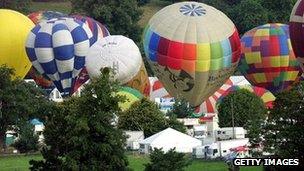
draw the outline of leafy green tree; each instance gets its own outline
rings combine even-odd
[[[157,105],[149,100],[144,98],[140,101],[134,103],[128,110],[124,112],[119,115],[118,123],[118,127],[125,130],[138,131],[143,131],[146,138],[165,129],[169,127],[170,127],[184,133],[186,132],[186,129],[182,122],[178,121],[175,116],[171,116],[168,118],[165,117],[164,113],[162,113]]]
[[[288,24],[290,16],[292,9],[295,4],[297,0],[266,0],[268,1],[263,0],[259,0],[261,4],[268,12],[268,22],[273,23],[284,23]]]
[[[245,89],[240,89],[240,90],[233,92],[225,97],[223,99],[219,105],[218,109],[219,125],[221,127],[231,127],[232,125],[232,116],[234,119],[234,126],[239,127],[245,127],[248,125],[248,121],[252,121],[260,119],[265,119],[267,111],[265,107],[265,105],[261,98],[252,93]]]
[[[6,131],[11,128],[12,125],[17,125],[19,121],[23,120],[27,120],[30,118],[39,117],[47,112],[43,111],[53,104],[48,100],[48,98],[42,90],[38,88],[33,84],[25,82],[19,79],[11,79],[14,75],[14,70],[5,66],[0,66],[0,78],[1,76],[0,83],[0,152],[2,148],[6,149],[5,145]]]
[[[181,122],[177,120],[176,116],[172,115],[170,116],[168,117],[170,118],[166,118],[166,123],[167,127],[170,127],[180,132],[185,133],[186,133],[186,128],[183,122]]]
[[[139,22],[142,12],[139,8],[137,4],[137,0],[71,0],[72,4],[72,13],[80,13],[89,16],[106,25],[112,35],[123,35],[128,37],[132,39],[139,44],[141,37],[142,30],[138,24],[138,20]]]
[[[190,161],[185,156],[185,154],[176,152],[175,149],[171,149],[167,152],[165,153],[160,149],[154,148],[153,152],[151,152],[150,157],[150,162],[147,164],[145,164],[145,171],[183,171],[186,166],[190,165]]]
[[[128,110],[124,112],[119,115],[118,123],[118,127],[125,130],[141,131],[145,131],[144,132],[145,137],[148,137],[166,128],[166,121],[163,113],[159,110],[158,106],[154,103],[145,98],[141,99],[143,100],[134,103]]]
[[[177,98],[175,101],[174,106],[173,104],[173,109],[170,111],[169,111],[167,115],[176,115],[177,118],[183,118],[190,117],[192,115],[193,111],[193,109],[185,99],[183,99]]]
[[[45,142],[47,146],[42,152],[44,160],[40,161],[31,161],[31,169],[34,170],[128,170],[127,166],[128,162],[124,152],[126,138],[123,133],[124,132],[113,125],[114,118],[120,111],[118,103],[122,101],[122,96],[115,95],[119,88],[118,84],[111,81],[109,71],[108,69],[104,69],[101,74],[100,78],[91,80],[91,83],[85,87],[81,97],[68,99],[57,107],[58,113],[55,113],[46,120],[46,125],[44,134],[45,138]]]
[[[150,0],[137,0],[139,6],[142,6],[150,2]]]
[[[304,137],[303,133],[304,125],[304,88],[304,83],[302,82],[293,88],[289,91],[284,91],[278,94],[274,103],[274,108],[271,110],[264,128],[263,135],[265,140],[264,143],[265,151],[272,153],[279,157],[284,158],[298,158],[303,161],[304,159],[304,143],[303,145]]]
[[[297,0],[292,0],[288,1],[284,0],[266,0],[268,1],[262,0],[198,0],[210,5],[220,10],[228,16],[235,24],[238,30],[241,35],[257,26],[269,23],[277,22],[282,23],[288,23],[290,14],[293,6]]]
[[[32,1],[33,0],[0,0],[0,8],[5,8],[15,10],[20,12],[24,14],[28,14],[30,12],[30,8]]]
[[[34,125],[33,125],[28,121],[22,121],[18,123],[17,133],[19,134],[19,138],[13,145],[14,147],[22,153],[24,153],[38,151],[39,145],[39,141],[38,143],[39,137],[34,131]]]
[[[247,134],[252,149],[255,150],[260,144],[262,140],[261,135],[262,126],[266,117],[267,110],[264,103],[261,98],[252,93],[245,89],[242,89],[237,91],[230,94],[223,99],[218,108],[219,126],[222,127],[232,127],[234,121],[234,126],[239,127],[244,127],[248,131]]]
[[[260,25],[262,25],[268,23],[269,15],[267,11],[259,2],[260,1],[252,0],[242,0],[238,5],[232,8],[234,10],[231,10],[228,14],[228,15],[235,23],[237,28],[241,35],[248,31]]]

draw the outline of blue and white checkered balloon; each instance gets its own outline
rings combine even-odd
[[[26,51],[29,58],[35,68],[43,75],[51,79],[63,96],[71,95],[75,82],[80,72],[85,65],[85,57],[87,54],[90,47],[89,39],[92,37],[92,33],[88,27],[82,22],[73,18],[56,18],[41,23],[35,26],[29,34],[26,43]]]

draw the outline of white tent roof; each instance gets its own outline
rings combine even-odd
[[[239,85],[237,86],[246,85],[251,85],[244,76],[231,76],[230,78],[233,83],[233,85]]]
[[[198,146],[202,145],[201,141],[188,135],[175,130],[171,128],[168,128],[164,130],[147,138],[142,141],[140,141],[140,144],[145,144],[151,146],[153,150],[153,148],[161,148],[166,152],[175,147],[177,152],[190,153],[192,152],[192,148]]]

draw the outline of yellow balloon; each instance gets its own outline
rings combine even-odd
[[[27,73],[31,67],[31,63],[26,55],[25,46],[26,41],[28,34],[34,26],[34,24],[29,18],[22,14],[18,12],[11,10],[4,9],[0,9],[0,65],[6,64],[8,66],[15,69],[15,77],[24,78]]]

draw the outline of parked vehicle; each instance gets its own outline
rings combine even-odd
[[[218,131],[217,129],[215,135],[217,140],[221,140],[236,139],[240,139],[245,138],[246,130],[242,127],[223,127],[225,128],[220,128]]]
[[[207,134],[207,126],[205,125],[195,125],[197,126],[193,126],[193,136],[198,139],[202,139],[206,138]]]
[[[243,138],[245,139],[236,139],[224,141],[217,141],[217,142],[202,146],[200,146],[193,148],[192,155],[193,157],[198,158],[213,159],[218,158],[225,157],[231,152],[230,149],[235,148],[240,146],[244,146],[248,144],[249,143],[249,139],[247,138]]]

